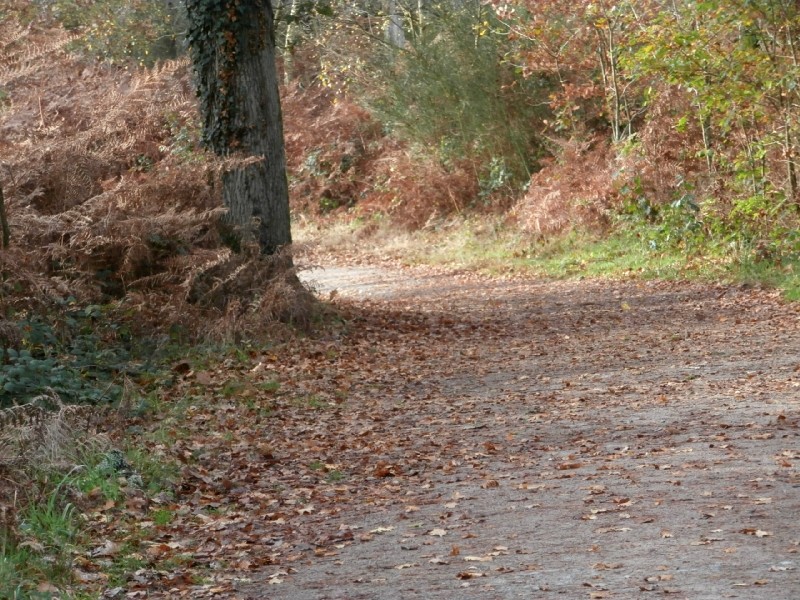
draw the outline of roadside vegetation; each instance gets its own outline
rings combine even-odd
[[[276,1],[288,171],[296,240],[332,250],[482,270],[499,275],[529,273],[548,276],[694,279],[779,288],[787,300],[800,301],[799,85],[800,10],[795,2],[583,2],[518,0],[487,2],[418,2]],[[186,555],[153,535],[178,529],[189,517],[174,501],[175,493],[203,453],[188,443],[173,452],[176,442],[197,434],[205,405],[218,396],[235,399],[249,417],[267,418],[274,395],[288,393],[275,378],[255,383],[220,373],[218,366],[252,368],[293,335],[342,325],[300,286],[288,261],[278,255],[266,269],[251,244],[240,244],[220,217],[220,162],[204,152],[185,48],[185,18],[178,3],[154,1],[55,2],[6,2],[0,12],[0,219],[3,230],[0,273],[0,598],[96,598],[97,590],[131,586],[131,572],[181,571]],[[291,410],[323,410],[329,403],[298,391]],[[322,463],[311,468],[336,483],[344,474]]]

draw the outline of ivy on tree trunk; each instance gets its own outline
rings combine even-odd
[[[203,120],[203,143],[219,156],[259,157],[264,159],[231,168],[222,175],[223,195],[230,223],[245,234],[252,232],[258,241],[262,253],[271,254],[291,243],[287,178],[281,110],[275,61],[274,18],[270,0],[186,0],[189,27],[188,36]]]

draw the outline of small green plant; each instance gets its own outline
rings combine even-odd
[[[147,566],[147,561],[138,551],[137,544],[131,543],[127,543],[122,546],[117,554],[113,557],[112,562],[107,571],[109,578],[108,582],[112,587],[125,585],[131,573]]]
[[[47,564],[42,561],[41,557],[28,547],[20,547],[7,531],[0,531],[0,598],[14,599],[27,597],[27,591],[31,590],[33,577],[44,575],[50,581],[54,581],[47,573]]]
[[[273,394],[280,390],[280,382],[276,380],[270,380],[270,381],[258,383],[256,387],[260,390],[269,393]]]
[[[119,396],[120,388],[112,383],[105,386],[98,386],[93,381],[85,379],[85,374],[81,368],[73,363],[64,363],[54,356],[35,357],[30,350],[23,349],[19,351],[12,348],[0,349],[0,406],[9,404],[13,401],[26,400],[50,390],[54,391],[64,402],[76,402],[97,404],[109,401]]]
[[[19,528],[23,535],[32,537],[46,548],[60,552],[65,551],[75,538],[78,530],[76,523],[76,509],[73,504],[65,500],[64,485],[68,479],[66,477],[48,496],[45,502],[41,504],[31,504],[23,514]]]
[[[299,405],[309,408],[319,410],[327,407],[327,403],[316,395],[313,394],[308,396],[298,398],[296,401]]]
[[[487,168],[487,174],[479,179],[479,188],[480,186],[479,196],[484,203],[488,203],[491,196],[495,193],[504,189],[508,188],[513,181],[513,175],[506,166],[504,159],[497,157],[492,157]]]
[[[330,483],[334,483],[339,482],[345,479],[345,474],[338,470],[332,470],[327,474],[326,481]]]
[[[120,500],[123,495],[118,481],[116,477],[110,477],[106,469],[98,468],[99,461],[92,468],[88,468],[77,477],[74,482],[74,486],[82,493],[87,494],[98,492],[104,499],[116,502]]]
[[[174,519],[175,515],[174,511],[167,509],[158,509],[152,513],[151,517],[155,525],[159,527],[164,527],[170,524]]]
[[[246,384],[240,381],[228,380],[223,386],[221,393],[223,397],[228,398],[232,398],[236,396],[241,394],[246,388]]]
[[[330,198],[326,196],[322,196],[318,202],[320,210],[323,213],[332,211],[342,206],[341,200],[337,199]]]

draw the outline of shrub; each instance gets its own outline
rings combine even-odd
[[[87,2],[76,0],[56,0],[48,7],[49,13],[68,30],[80,33],[80,37],[74,42],[74,48],[91,56],[114,63],[132,62],[140,65],[151,66],[158,60],[175,58],[183,46],[178,31],[182,16],[178,8],[179,4],[163,0],[91,0]]]
[[[377,117],[392,131],[437,156],[446,167],[467,160],[477,169],[484,197],[501,189],[518,189],[530,176],[544,150],[536,134],[535,123],[547,115],[542,109],[549,87],[546,79],[531,77],[526,79],[502,59],[503,51],[496,36],[486,34],[492,15],[480,6],[472,11],[462,8],[432,13],[421,30],[414,32],[404,49],[390,48],[375,49],[367,68],[374,73],[361,91]]]

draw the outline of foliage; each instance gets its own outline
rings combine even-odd
[[[169,471],[152,458],[133,453],[125,454],[117,450],[100,451],[84,445],[79,452],[57,457],[61,463],[67,457],[79,463],[64,473],[62,468],[47,464],[27,464],[23,469],[30,485],[4,514],[5,518],[0,524],[0,588],[1,598],[38,598],[37,592],[49,592],[48,599],[57,590],[65,595],[58,597],[77,597],[68,593],[76,588],[75,574],[80,572],[74,561],[74,555],[88,553],[87,544],[97,543],[87,537],[88,530],[98,525],[82,511],[92,508],[94,519],[101,513],[112,510],[143,488],[150,494],[164,493],[174,479],[174,470]],[[163,511],[154,511],[154,518],[164,522],[169,518]],[[113,549],[107,555],[124,561],[125,555]]]
[[[75,50],[115,64],[131,63],[151,67],[156,61],[175,58],[180,50],[180,29],[182,18],[178,8],[181,4],[155,0],[92,0],[85,2],[74,0],[56,0],[46,3],[40,2],[48,14],[70,31],[79,34],[72,45]]]
[[[498,38],[487,34],[493,20],[492,12],[478,4],[456,8],[445,2],[426,4],[423,27],[411,24],[405,47],[399,48],[379,42],[362,32],[369,50],[360,52],[357,59],[326,56],[325,69],[346,74],[347,88],[364,102],[387,129],[438,159],[449,168],[466,161],[478,171],[485,198],[492,192],[517,189],[528,179],[542,152],[541,143],[531,125],[545,115],[540,107],[551,86],[547,78],[523,79],[515,76],[513,64],[503,59],[503,50]]]
[[[119,335],[118,326],[111,325],[112,340],[101,340],[102,330],[95,327],[95,321],[102,313],[99,307],[91,307],[67,312],[63,318],[52,324],[38,317],[17,323],[16,328],[22,333],[18,348],[10,347],[0,348],[0,407],[16,403],[25,402],[46,392],[55,393],[63,402],[98,404],[117,400],[121,392],[120,382],[130,363],[130,341]]]
[[[11,19],[0,23],[0,38],[14,40],[0,48],[0,86],[8,92],[12,109],[0,113],[4,136],[0,148],[1,173],[11,228],[11,246],[0,255],[0,309],[11,321],[27,321],[29,316],[46,314],[61,325],[84,308],[104,306],[98,317],[121,326],[116,335],[145,336],[182,330],[186,339],[234,332],[239,327],[271,328],[277,315],[293,314],[296,322],[309,321],[286,307],[303,292],[283,284],[263,302],[252,297],[268,288],[255,281],[267,282],[278,274],[277,263],[262,260],[245,248],[236,253],[228,246],[219,191],[219,174],[225,167],[198,148],[199,126],[186,61],[165,62],[150,70],[123,70],[79,59],[65,50],[74,36],[39,21],[25,27]],[[66,360],[75,367],[61,391],[78,394],[115,372],[104,359],[98,369],[92,368],[94,348],[83,348],[74,357],[86,356],[85,365]],[[23,358],[23,370],[48,366]],[[212,331],[194,326],[204,313]],[[265,306],[275,299],[282,307],[273,311]],[[33,361],[54,359],[32,352]],[[245,326],[243,315],[251,314],[255,322]],[[70,353],[76,349],[61,348],[54,353]],[[296,304],[308,310],[309,301]],[[253,314],[266,309],[270,316]]]

